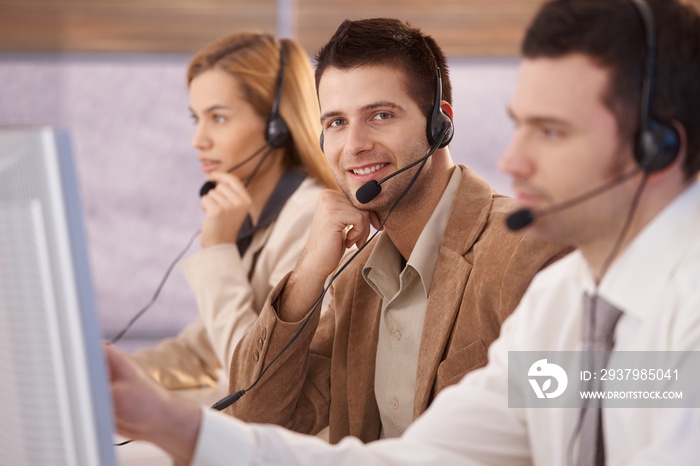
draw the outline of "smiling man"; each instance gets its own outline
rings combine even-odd
[[[524,58],[509,110],[516,127],[500,165],[512,175],[521,212],[508,221],[513,228],[527,227],[538,237],[570,242],[578,249],[537,275],[489,351],[488,365],[465,376],[459,383],[442,391],[428,411],[399,438],[364,445],[349,437],[335,446],[273,426],[252,425],[169,399],[167,393],[147,387],[150,382],[109,349],[116,408],[122,430],[156,442],[175,457],[198,465],[253,464],[411,465],[442,464],[510,466],[589,466],[696,465],[700,454],[700,385],[696,376],[700,349],[700,134],[700,15],[678,0],[552,0],[544,4],[527,31],[523,46]],[[542,354],[551,356],[575,353],[582,363],[603,361],[596,379],[607,379],[599,393],[614,393],[604,401],[581,403],[592,378],[574,378],[586,371],[570,371]],[[537,404],[539,399],[564,392],[580,397],[576,405]],[[641,367],[628,392],[614,390],[634,363]],[[357,354],[339,347],[337,337],[329,354],[357,364]],[[681,398],[650,396],[619,401],[622,394],[682,394]],[[305,387],[325,391],[327,379],[311,379]],[[352,119],[343,116],[332,121],[343,132],[352,125]],[[518,356],[536,353],[535,363],[522,365]],[[361,328],[353,328],[349,335],[369,339]],[[171,428],[174,420],[200,430]],[[349,376],[351,388],[361,386],[363,381]],[[535,391],[535,378],[548,374]],[[152,407],[154,414],[139,411],[144,406]],[[526,394],[535,400],[532,404],[522,402]],[[449,346],[444,364],[451,364]],[[456,196],[452,213],[462,199]],[[467,307],[463,300],[460,318]]]
[[[299,432],[315,434],[328,425],[331,443],[351,434],[365,441],[399,436],[444,388],[459,381],[468,371],[485,365],[488,345],[498,336],[501,323],[513,311],[534,274],[561,254],[560,245],[508,232],[503,221],[515,202],[492,191],[488,184],[464,166],[454,165],[447,146],[452,136],[451,86],[444,55],[432,38],[394,18],[345,21],[317,57],[316,79],[321,113],[323,149],[342,193],[327,191],[319,199],[306,246],[293,272],[274,290],[258,321],[236,350],[231,370],[231,393],[249,386],[298,332],[302,332],[248,394],[230,408],[237,419],[278,424]],[[327,310],[310,313],[348,246],[366,244],[372,226],[382,230],[377,239],[364,248],[332,285]],[[421,159],[426,160],[382,184],[377,196],[359,203],[357,192],[366,182],[377,182]]]

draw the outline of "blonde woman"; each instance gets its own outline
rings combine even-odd
[[[261,33],[246,32],[229,36],[205,47],[191,61],[187,74],[191,111],[195,126],[192,142],[208,181],[202,189],[202,206],[205,216],[200,235],[201,249],[186,259],[182,268],[198,303],[199,317],[176,337],[164,340],[154,348],[139,351],[133,357],[157,382],[170,389],[198,388],[216,385],[222,368],[226,378],[236,344],[256,318],[268,293],[294,265],[304,246],[318,195],[324,189],[337,187],[317,141],[321,130],[312,69],[306,52],[295,42]]]

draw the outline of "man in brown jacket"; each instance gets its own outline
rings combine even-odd
[[[322,146],[342,192],[326,191],[319,199],[307,244],[293,272],[274,289],[256,323],[237,347],[231,367],[231,392],[255,386],[228,411],[243,421],[278,424],[299,432],[314,434],[328,426],[331,443],[351,434],[365,442],[400,435],[442,389],[460,380],[468,372],[487,364],[487,348],[498,335],[501,323],[515,308],[534,274],[563,254],[561,247],[506,230],[505,217],[516,208],[512,200],[494,193],[488,184],[464,166],[454,165],[447,146],[452,134],[451,86],[444,55],[432,38],[396,19],[345,21],[317,57],[316,80],[321,110]],[[381,231],[377,239],[364,248],[332,285],[325,311],[311,311],[348,246],[364,246],[370,234],[370,225]],[[383,185],[370,196],[355,192],[372,179]],[[421,163],[385,183],[385,177],[417,161]]]

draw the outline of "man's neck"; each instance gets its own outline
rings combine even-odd
[[[431,181],[420,198],[414,199],[410,202],[402,202],[396,208],[385,226],[384,230],[404,259],[408,260],[424,228],[429,220],[441,198],[449,182],[455,166],[449,157],[445,157],[445,163],[435,166],[430,175]]]
[[[618,225],[613,228],[608,227],[601,230],[608,233],[600,235],[578,246],[588,265],[590,272],[596,283],[600,283],[610,266],[636,237],[644,227],[654,220],[669,204],[689,186],[690,182],[661,186],[647,186],[641,197],[635,213],[625,233],[621,231],[628,212],[624,212]],[[624,238],[619,237],[624,233]]]

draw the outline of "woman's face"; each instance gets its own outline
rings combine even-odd
[[[205,174],[214,171],[227,171],[248,158],[262,147],[265,143],[264,135],[266,122],[243,97],[238,81],[231,75],[219,69],[211,69],[200,74],[191,81],[189,89],[189,106],[195,125],[195,131],[192,140],[192,146],[198,150],[198,158]],[[245,180],[254,169],[266,149],[264,149],[254,159],[232,172],[240,179]]]

